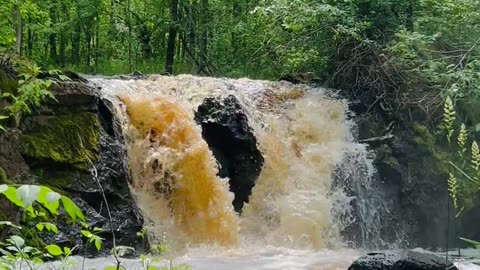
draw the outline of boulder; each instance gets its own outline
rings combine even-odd
[[[203,137],[208,144],[219,165],[219,176],[224,178],[229,177],[230,190],[236,195],[233,204],[236,211],[240,212],[245,202],[248,202],[248,198],[255,183],[260,173],[264,160],[261,153],[257,147],[257,141],[248,123],[248,119],[239,102],[232,94],[223,99],[215,98],[206,98],[200,106],[195,114],[195,120],[202,128],[202,133]]]
[[[369,253],[354,261],[348,269],[351,270],[443,270],[447,269],[452,270],[457,270],[457,267],[450,261],[445,261],[447,260],[434,254],[407,250],[400,251],[393,251]]]
[[[10,129],[8,133],[0,135],[0,162],[8,181],[18,184],[36,184],[45,185],[69,197],[79,206],[86,216],[87,224],[92,227],[98,227],[102,229],[100,236],[105,238],[101,253],[108,254],[113,246],[110,222],[112,223],[117,245],[132,246],[140,253],[145,243],[135,235],[142,229],[143,222],[129,188],[129,175],[125,160],[126,153],[124,148],[123,137],[108,101],[99,98],[97,89],[81,82],[60,82],[52,87],[57,100],[43,105],[31,115],[23,117],[18,129]],[[34,245],[53,241],[58,244],[72,247],[83,242],[79,226],[71,227],[61,214],[56,222],[60,230],[59,234],[53,236],[47,233],[39,233],[34,230],[29,231]],[[108,202],[112,218],[109,218],[103,198],[102,189]]]

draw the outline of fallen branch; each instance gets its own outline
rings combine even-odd
[[[365,143],[371,145],[379,145],[391,140],[395,137],[394,136],[393,134],[385,134],[387,135],[377,137],[373,137],[361,140],[358,141],[361,143]]]

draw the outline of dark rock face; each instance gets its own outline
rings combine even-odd
[[[0,140],[0,160],[9,180],[19,184],[28,183],[45,185],[71,198],[84,212],[89,226],[102,228],[101,237],[105,238],[102,252],[108,253],[112,246],[112,236],[110,232],[110,223],[98,181],[104,190],[112,216],[112,223],[116,239],[116,244],[135,247],[140,252],[144,244],[135,235],[142,227],[143,221],[128,187],[129,176],[125,161],[125,152],[122,134],[113,114],[110,103],[99,98],[96,89],[81,82],[64,82],[55,86],[53,90],[59,102],[51,102],[41,107],[33,114],[22,119],[18,130],[11,130],[9,134],[2,134]],[[42,234],[39,236],[45,241],[53,240],[57,243],[71,247],[82,242],[79,227],[74,228],[64,223],[60,215],[57,222],[60,232],[54,237]],[[96,172],[97,178],[93,176]]]
[[[202,134],[220,165],[219,177],[229,177],[230,189],[235,195],[233,204],[236,211],[240,212],[245,202],[248,202],[248,197],[260,173],[264,160],[260,152],[257,148],[257,141],[248,124],[248,120],[241,106],[238,101],[234,96],[230,95],[223,100],[212,98],[207,98],[199,107],[195,115],[195,119],[202,128]]]
[[[373,165],[377,171],[372,180],[373,190],[365,191],[348,185],[347,193],[355,198],[352,202],[356,214],[362,199],[368,201],[369,213],[375,216],[373,225],[378,228],[376,235],[372,235],[377,241],[370,239],[362,239],[361,217],[356,216],[356,221],[344,231],[345,238],[356,243],[356,245],[371,248],[386,248],[389,243],[394,243],[406,248],[420,247],[429,248],[444,248],[447,241],[446,233],[449,222],[449,246],[457,246],[463,244],[455,237],[453,215],[448,216],[448,206],[450,202],[447,192],[447,178],[448,162],[446,162],[446,153],[436,146],[436,136],[426,127],[419,122],[415,122],[392,118],[385,115],[363,113],[355,117],[358,127],[358,140],[366,143],[375,156]]]
[[[357,259],[349,268],[349,270],[443,270],[447,269],[454,270],[458,270],[451,261],[446,262],[445,258],[439,257],[433,254],[404,250],[406,251],[370,253]]]

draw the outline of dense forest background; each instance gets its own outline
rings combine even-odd
[[[7,51],[12,51],[36,62],[45,69],[57,68],[92,74],[123,74],[132,72],[173,74],[186,73],[223,77],[247,77],[258,79],[316,80],[329,87],[348,90],[354,98],[367,106],[366,110],[381,106],[380,110],[394,112],[413,106],[420,108],[428,119],[440,108],[446,95],[451,95],[454,101],[468,100],[465,112],[476,106],[480,83],[480,1],[474,0],[209,0],[0,0],[0,47]],[[480,119],[480,113],[468,116],[476,125]]]
[[[470,79],[478,79],[478,62],[480,27],[480,2],[474,0],[243,0],[3,0],[0,6],[0,46],[10,49],[47,67],[65,68],[87,73],[114,74],[138,71],[146,73],[188,73],[219,76],[275,79],[287,74],[312,72],[323,82],[340,82],[371,88],[372,84],[382,83],[389,87],[426,88],[430,87],[449,88],[454,84],[462,88],[476,87]]]

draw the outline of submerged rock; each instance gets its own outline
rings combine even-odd
[[[224,99],[207,98],[199,107],[195,115],[195,119],[202,128],[202,136],[208,144],[219,164],[219,176],[224,178],[229,177],[230,190],[236,195],[233,204],[236,211],[240,212],[245,202],[248,202],[248,198],[255,183],[260,173],[264,160],[261,153],[257,147],[257,141],[248,123],[248,119],[238,101],[232,94]]]
[[[409,250],[405,250],[401,251],[394,251],[370,253],[355,260],[348,270],[443,270],[447,269],[452,270],[457,270],[457,267],[453,263],[433,254],[413,251]]]

